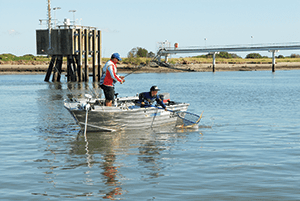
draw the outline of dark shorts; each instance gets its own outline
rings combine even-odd
[[[104,91],[105,99],[111,101],[109,100],[114,100],[114,87],[110,87],[105,85],[100,85],[100,86],[103,90]]]

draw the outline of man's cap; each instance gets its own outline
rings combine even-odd
[[[112,58],[116,58],[120,61],[122,61],[121,57],[120,57],[119,53],[113,53],[111,57]]]
[[[150,91],[160,91],[160,88],[159,90],[157,86],[152,86],[150,89]]]

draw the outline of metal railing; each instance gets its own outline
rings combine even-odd
[[[273,43],[257,44],[253,44],[227,45],[223,45],[203,46],[193,46],[176,48],[174,47],[166,47],[159,50],[158,53],[160,55],[170,54],[183,53],[199,53],[204,52],[202,53],[209,52],[224,52],[224,51],[228,52],[249,51],[262,51],[283,50],[291,50],[300,49],[300,42],[289,42],[287,43]]]
[[[58,29],[85,29],[94,30],[98,30],[96,29],[98,28],[89,26],[75,25],[58,25],[58,27],[57,25]]]

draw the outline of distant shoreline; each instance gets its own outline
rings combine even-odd
[[[129,73],[135,71],[132,73],[160,73],[183,72],[212,72],[212,64],[206,63],[200,64],[180,64],[172,65],[169,67],[163,67],[155,65],[153,66],[148,65],[142,66],[135,66],[121,65],[123,64],[118,65],[118,73]],[[3,65],[3,63],[0,67],[0,74],[46,74],[48,67],[48,65],[39,64],[35,65],[15,65],[9,64]],[[222,71],[272,71],[272,64],[250,64],[246,63],[242,64],[229,64],[217,63],[215,67],[215,72]],[[278,62],[275,66],[275,70],[300,70],[300,62]],[[66,65],[62,65],[63,73],[67,72],[66,71]],[[91,67],[89,72],[92,72]]]

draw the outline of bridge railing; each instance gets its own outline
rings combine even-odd
[[[164,47],[163,50],[165,51],[184,50],[202,50],[209,49],[207,50],[218,49],[225,49],[223,50],[232,49],[237,49],[237,50],[241,49],[245,49],[254,50],[257,48],[261,49],[262,48],[275,48],[277,47],[281,49],[285,48],[289,49],[290,48],[295,49],[296,46],[299,50],[300,48],[300,42],[289,42],[287,43],[267,43],[251,44],[247,44],[229,45],[219,45],[201,46],[191,46],[175,48],[176,47]]]

